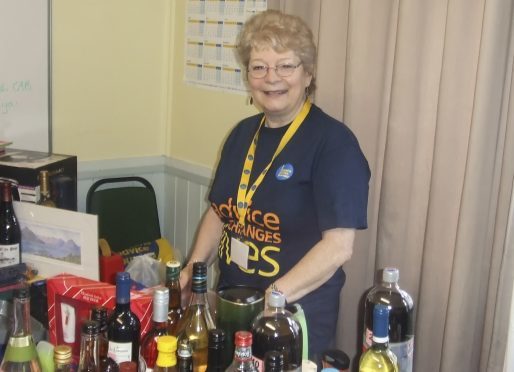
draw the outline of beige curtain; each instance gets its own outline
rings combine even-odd
[[[359,233],[352,260],[345,266],[347,281],[341,297],[341,311],[338,328],[338,346],[352,356],[356,356],[360,339],[360,301],[363,294],[373,283],[376,269],[391,265],[400,268],[400,285],[413,296],[416,308],[415,371],[502,371],[514,277],[514,247],[507,245],[506,238],[514,175],[513,21],[513,0],[269,0],[269,5],[300,16],[312,26],[319,44],[316,103],[329,113],[345,122],[354,130],[367,156],[373,174],[369,202],[369,230]]]

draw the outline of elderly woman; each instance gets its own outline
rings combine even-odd
[[[247,83],[252,101],[261,113],[243,120],[232,130],[225,143],[209,195],[211,206],[204,215],[189,262],[200,261],[213,262],[218,258],[220,275],[219,286],[247,285],[267,290],[275,288],[282,292],[289,303],[298,302],[306,314],[311,357],[330,347],[335,334],[339,305],[339,295],[345,280],[342,265],[350,259],[356,229],[366,229],[369,168],[357,140],[348,127],[326,114],[308,99],[314,88],[316,49],[311,31],[300,18],[269,9],[249,19],[239,35],[237,53],[247,73]],[[181,284],[187,288],[191,279],[191,265],[187,264],[182,273]]]

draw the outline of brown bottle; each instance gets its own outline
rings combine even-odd
[[[180,261],[173,260],[166,263],[166,286],[169,290],[168,320],[168,334],[176,336],[177,334],[177,326],[179,322],[183,315],[183,311],[181,305],[181,291],[179,279],[180,275]]]
[[[80,352],[80,358],[78,372],[96,372],[100,371],[99,358],[99,348],[98,341],[100,329],[99,322],[92,320],[85,320],[82,325],[82,330]]]
[[[108,349],[107,326],[108,313],[106,306],[96,306],[92,308],[91,319],[99,322],[100,332],[98,343],[99,345],[100,369],[103,372],[113,372],[118,371],[118,366],[114,360],[108,357]]]
[[[56,205],[52,199],[51,198],[50,185],[49,174],[47,170],[43,170],[39,172],[40,190],[40,197],[39,204],[44,206],[51,207],[56,207]]]

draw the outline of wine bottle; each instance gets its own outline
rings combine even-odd
[[[235,334],[235,345],[234,358],[232,362],[226,370],[228,372],[257,372],[258,370],[252,357],[252,333],[245,331],[237,331]]]
[[[177,336],[177,327],[179,322],[183,315],[183,311],[181,305],[181,289],[179,280],[180,274],[180,261],[173,260],[166,263],[166,286],[169,290],[168,324],[168,334]]]
[[[177,341],[176,337],[167,335],[168,336],[162,336],[157,339],[157,345],[158,355],[154,371],[157,372],[176,372],[176,357]]]
[[[302,363],[302,355],[303,339],[301,326],[295,319],[292,313],[285,309],[285,297],[280,291],[272,291],[267,294],[267,307],[254,319],[251,329],[254,341],[253,350],[254,359],[258,362],[259,370],[263,371],[264,359],[266,352],[274,350],[282,353],[284,358],[284,369],[289,370],[300,370]]]
[[[383,304],[388,306],[389,310],[389,347],[397,357],[399,368],[401,372],[412,372],[413,364],[414,334],[414,307],[412,299],[408,293],[400,288],[398,284],[399,276],[399,270],[396,268],[388,267],[383,269],[382,278],[382,282],[371,289],[366,296],[364,306],[364,320],[363,351],[367,350],[372,344],[373,314],[373,309],[376,304]]]
[[[100,333],[98,342],[99,346],[100,368],[102,372],[113,372],[118,370],[118,366],[114,360],[108,357],[108,343],[107,326],[108,314],[106,306],[95,306],[92,310],[91,315],[91,319],[95,320],[99,323],[100,329]]]
[[[225,370],[226,366],[224,355],[225,343],[225,332],[221,329],[216,328],[208,331],[208,357],[207,372],[221,372]]]
[[[153,321],[151,330],[144,337],[141,344],[141,353],[146,365],[146,371],[152,372],[157,358],[158,351],[157,350],[157,338],[168,334],[168,312],[169,292],[168,288],[163,287],[159,287],[154,290],[153,299],[153,312],[152,319]]]
[[[53,201],[51,197],[50,186],[49,174],[47,170],[42,170],[39,172],[40,190],[40,197],[39,204],[45,206],[50,207],[54,207],[55,209],[56,205],[54,201]]]
[[[273,351],[270,351],[266,352],[264,359],[264,371],[267,372],[283,372],[284,370],[284,361],[283,354],[280,352],[272,350]]]
[[[81,332],[81,339],[79,363],[78,372],[100,372],[100,367],[99,346],[100,324],[94,320],[86,320],[82,323]]]
[[[207,267],[205,263],[196,261],[193,265],[192,288],[192,294],[190,302],[179,324],[177,333],[179,341],[185,338],[189,340],[193,353],[193,372],[205,372],[207,365],[208,343],[208,331],[215,328],[210,312],[207,297]]]
[[[21,263],[21,231],[15,213],[12,200],[12,185],[8,182],[0,182],[0,264],[0,268],[9,266]]]
[[[28,288],[24,287],[14,291],[14,326],[13,331],[8,341],[3,360],[0,366],[0,371],[12,371],[41,372],[41,366],[38,359],[36,348],[33,339],[31,329],[30,304],[30,293]]]
[[[119,364],[119,372],[137,372],[138,369],[138,365],[134,362],[130,361],[126,361]]]
[[[71,346],[67,345],[59,345],[54,348],[54,358],[55,372],[73,372],[72,357],[72,350]]]
[[[130,274],[126,272],[118,272],[116,276],[116,306],[108,321],[108,356],[118,364],[127,361],[133,361],[138,363],[139,359],[139,353],[140,321],[130,308],[130,287],[131,285]]]
[[[389,348],[388,342],[389,340],[388,332],[389,314],[389,310],[387,306],[382,304],[375,304],[373,312],[373,327],[372,346],[361,356],[359,364],[359,372],[375,372],[379,371],[388,372],[398,372],[398,366],[395,355]]]
[[[192,355],[192,351],[191,347],[187,338],[181,340],[178,346],[177,351],[177,363],[179,372],[193,372]]]

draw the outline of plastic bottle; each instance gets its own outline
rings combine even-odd
[[[364,307],[364,320],[363,351],[367,350],[372,344],[373,314],[374,307],[378,304],[382,304],[387,306],[389,310],[389,346],[391,350],[397,357],[400,372],[412,372],[414,343],[414,307],[412,299],[410,295],[399,287],[398,283],[399,277],[399,269],[391,267],[387,267],[383,269],[382,278],[382,282],[371,289],[366,296]]]

